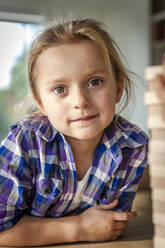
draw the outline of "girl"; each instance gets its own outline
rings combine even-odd
[[[33,43],[29,54],[28,67],[29,82],[33,98],[39,110],[26,118],[11,126],[9,134],[1,144],[0,151],[0,245],[21,246],[28,246],[81,241],[96,241],[115,240],[123,233],[129,220],[135,217],[136,213],[130,211],[143,171],[146,166],[146,153],[147,137],[139,128],[115,113],[115,106],[120,100],[124,91],[127,103],[130,97],[131,83],[127,71],[120,60],[116,44],[98,22],[90,19],[74,20],[52,26],[39,35]]]

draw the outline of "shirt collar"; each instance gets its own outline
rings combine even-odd
[[[63,141],[64,143],[68,145],[67,140],[66,142],[65,136],[52,126],[52,125],[48,119],[49,118],[43,117],[38,119],[39,122],[40,120],[40,124],[36,132],[36,135],[41,137],[41,138],[47,142],[50,142],[54,140],[57,135],[59,135],[59,139]]]
[[[51,124],[49,120],[45,117],[38,116],[34,118],[33,125],[36,123],[36,127],[37,127],[36,131],[36,135],[40,137],[47,142],[50,142],[54,140],[58,132]]]
[[[148,138],[147,136],[140,128],[124,119],[123,117],[119,116],[116,122],[116,115],[113,120],[110,124],[105,130],[102,140],[102,142],[111,153],[113,159],[118,163],[120,163],[122,159],[122,148],[126,147],[135,148],[146,145],[147,143]]]

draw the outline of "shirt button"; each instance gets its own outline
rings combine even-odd
[[[44,193],[46,194],[50,194],[52,192],[52,188],[47,186],[47,187],[44,188]]]
[[[106,201],[107,199],[105,196],[101,198],[102,201]]]
[[[102,194],[104,195],[100,195],[102,196],[100,197],[102,201],[106,201],[107,199],[106,194]]]
[[[106,195],[103,194],[100,198],[101,198],[101,199],[100,203],[103,204],[108,204]]]

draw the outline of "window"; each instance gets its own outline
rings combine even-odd
[[[1,70],[0,77],[0,140],[4,138],[7,134],[9,125],[16,121],[16,116],[13,107],[16,103],[24,99],[24,98],[27,93],[28,89],[27,84],[26,67],[26,63],[27,53],[33,37],[37,30],[41,29],[41,26],[34,24],[23,23],[17,22],[12,22],[0,21],[0,32],[1,36],[0,47],[0,66]]]

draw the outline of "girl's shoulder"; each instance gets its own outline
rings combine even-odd
[[[31,116],[27,117],[23,118],[25,119],[20,120],[15,123],[10,125],[9,127],[9,131],[13,132],[17,131],[17,130],[21,132],[21,131],[26,132],[26,131],[30,132],[33,131],[31,132],[36,132],[39,128],[43,122],[44,120],[45,119],[41,116]]]
[[[142,129],[135,124],[118,115],[119,116],[115,116],[114,120],[111,123],[107,128],[105,131],[106,132],[106,136],[111,144],[120,144],[121,147],[125,147],[126,146],[134,148],[146,145],[148,142],[148,137]]]
[[[143,145],[147,144],[148,140],[148,137],[146,133],[137,125],[127,120],[123,117],[122,116],[118,116],[117,124],[117,128],[122,136],[124,136],[125,140],[130,144],[132,144],[136,146]]]
[[[35,116],[30,116],[23,119],[9,126],[9,131],[16,134],[15,135],[22,133],[29,135],[35,136],[43,139],[46,141],[52,140],[55,136],[57,132],[58,131],[54,128],[46,117],[39,115]]]

